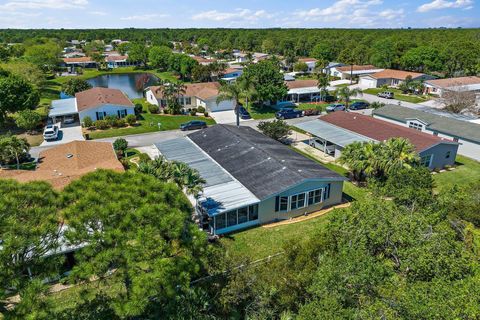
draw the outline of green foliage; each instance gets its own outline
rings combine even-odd
[[[86,80],[76,77],[72,77],[62,85],[62,91],[69,95],[70,96],[74,97],[76,93],[84,91],[92,88],[91,84],[86,81]]]
[[[126,150],[128,147],[128,143],[125,139],[121,138],[117,138],[113,143],[113,147],[115,149],[113,150],[120,151],[124,154]]]
[[[284,97],[288,91],[283,79],[283,75],[280,71],[278,63],[270,60],[263,60],[256,64],[252,64],[246,67],[242,76],[250,81],[256,93],[256,98],[260,101],[269,101],[274,103]]]
[[[4,135],[0,137],[0,164],[5,164],[16,163],[18,170],[21,161],[27,158],[30,146],[25,138],[18,138],[13,135]]]
[[[94,124],[97,129],[104,130],[109,128],[110,127],[109,123],[105,120],[96,120],[94,123]]]
[[[61,263],[61,258],[44,259],[44,255],[57,248],[59,231],[57,215],[58,196],[46,182],[34,182],[22,184],[12,180],[1,180],[0,185],[0,232],[2,240],[0,255],[1,266],[0,271],[0,312],[15,315],[18,319],[37,313],[40,317],[40,310],[34,309],[40,302],[38,300],[39,294],[44,292],[45,286],[41,283],[46,277],[55,275]],[[16,305],[15,309],[7,311],[5,308],[8,303],[5,298],[8,294],[8,288],[15,288],[21,298],[20,304]]]
[[[138,117],[143,111],[143,105],[140,103],[136,103],[134,107],[134,111],[136,116]]]
[[[196,108],[192,108],[190,111],[190,115],[193,116],[195,116],[197,113],[197,109]]]
[[[464,220],[473,223],[476,227],[480,227],[480,195],[478,191],[480,187],[480,182],[478,181],[462,186],[454,186],[443,191],[440,196],[442,203],[447,209],[447,211],[452,218]]]
[[[282,120],[276,119],[277,120],[267,121],[261,121],[258,125],[259,130],[264,134],[273,139],[284,142],[288,136],[291,132],[290,127],[286,122]]]
[[[59,45],[53,41],[49,40],[41,44],[37,44],[27,47],[25,51],[25,56],[26,60],[38,66],[42,70],[51,72],[53,70],[58,66],[61,49]]]
[[[24,79],[18,76],[11,75],[7,77],[0,77],[0,123],[4,122],[6,117],[7,113],[13,113],[22,110],[33,109],[39,104],[39,95],[32,85]]]
[[[117,128],[121,128],[126,126],[126,120],[123,118],[119,118],[117,116],[112,125],[112,127]]]
[[[27,61],[17,60],[12,60],[7,63],[0,64],[0,68],[1,68],[14,75],[20,76],[38,88],[42,88],[46,79],[45,75],[42,69],[41,69],[36,65]]]
[[[87,116],[83,118],[83,126],[86,128],[90,128],[94,126],[94,123],[92,119],[90,118],[92,117]]]
[[[199,106],[197,109],[198,113],[202,113],[202,115],[205,111],[205,108],[203,106]]]
[[[342,101],[345,103],[345,107],[348,109],[350,101],[351,101],[351,97],[362,96],[363,94],[361,90],[362,89],[357,88],[341,87],[335,91],[335,95]]]
[[[294,67],[294,71],[301,72],[303,72],[304,73],[308,71],[308,65],[304,62],[299,62],[295,63]]]
[[[127,123],[131,126],[135,125],[136,121],[137,121],[136,116],[132,114],[129,114],[124,118],[126,122]]]
[[[42,120],[42,116],[38,113],[32,110],[22,110],[17,113],[15,121],[16,125],[20,128],[27,130],[27,131],[31,131],[37,128],[40,124]]]
[[[173,55],[172,50],[169,48],[165,46],[155,46],[149,49],[149,61],[152,66],[161,70],[167,70],[169,66],[169,60],[171,55]]]
[[[152,305],[160,309],[178,294],[189,287],[189,282],[202,268],[202,258],[207,246],[205,235],[190,220],[190,204],[181,191],[173,184],[161,182],[150,176],[132,172],[120,173],[98,170],[69,185],[62,194],[65,218],[69,221],[70,230],[66,235],[74,244],[90,243],[77,254],[78,263],[72,271],[72,280],[89,279],[93,276],[98,277],[100,282],[108,283],[110,288],[117,286],[118,290],[108,304],[119,317],[141,316]],[[110,273],[112,266],[116,270]],[[101,197],[97,190],[102,190]]]
[[[138,42],[134,42],[136,43],[130,43],[128,46],[128,59],[131,61],[135,62],[139,62],[143,64],[145,66],[147,65],[149,52],[148,48],[144,43]]]
[[[148,107],[147,106],[149,112],[153,114],[155,114],[159,113],[159,107],[155,105],[151,104],[149,104]]]

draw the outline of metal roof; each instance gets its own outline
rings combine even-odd
[[[436,114],[432,113],[394,105],[388,105],[381,108],[374,110],[374,115],[387,118],[405,123],[409,120],[417,119],[427,124],[428,130],[436,131],[453,136],[478,143],[480,143],[480,125],[469,121],[453,118],[450,113],[438,111]]]
[[[160,142],[155,145],[163,156],[168,160],[182,162],[199,171],[200,175],[206,180],[206,184],[202,193],[199,198],[199,202],[206,202],[202,205],[207,209],[208,214],[212,216],[227,211],[248,205],[258,203],[259,199],[254,196],[249,190],[227,172],[217,163],[190,140],[186,137]]]
[[[341,147],[344,147],[354,142],[364,142],[375,141],[375,140],[342,128],[318,119],[310,121],[301,123],[295,125],[295,127],[299,128],[315,136],[326,140]]]
[[[76,98],[70,98],[66,99],[54,100],[53,99],[51,107],[49,111],[49,117],[68,115],[74,114],[78,113],[76,105]]]
[[[245,126],[217,125],[192,133],[188,137],[217,163],[255,195],[259,199],[264,199],[282,192],[307,180],[344,181],[344,177],[305,157],[292,150],[283,144],[268,137],[250,127]]]
[[[288,94],[308,94],[319,93],[320,91],[320,89],[319,88],[315,86],[316,87],[310,87],[296,88],[288,90]]]

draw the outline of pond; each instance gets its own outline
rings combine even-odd
[[[124,92],[130,99],[141,98],[143,97],[143,90],[149,86],[154,85],[158,82],[158,78],[152,74],[146,73],[129,73],[125,74],[109,74],[100,76],[87,80],[93,87],[101,87],[118,89]]]

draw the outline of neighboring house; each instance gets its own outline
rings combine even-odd
[[[68,72],[73,72],[75,69],[79,67],[84,68],[97,68],[97,63],[92,59],[89,57],[76,57],[72,58],[63,58],[63,66],[64,66],[70,71]]]
[[[269,54],[256,52],[251,54],[253,63],[257,63],[260,61],[267,59],[269,56]],[[246,53],[238,52],[234,52],[235,62],[240,63],[248,62],[248,58],[247,60],[248,54]]]
[[[352,73],[354,78],[364,75],[367,75],[382,71],[385,69],[375,67],[375,66],[371,65],[345,65],[343,66],[337,66],[329,68],[331,76],[338,77],[342,79],[350,79],[351,73]],[[352,71],[353,68],[353,73]]]
[[[271,139],[250,127],[240,127],[225,125],[218,125],[195,132],[184,137],[158,143],[155,145],[167,160],[184,162],[198,171],[206,181],[203,191],[197,199],[190,198],[196,209],[197,216],[202,227],[213,234],[223,234],[274,221],[283,220],[317,211],[326,207],[338,204],[342,201],[342,193],[344,177],[301,155],[281,143]]]
[[[203,83],[197,83],[185,84],[185,92],[182,96],[178,98],[179,102],[185,111],[202,106],[209,112],[232,110],[235,108],[235,100],[229,100],[223,101],[217,104],[216,100],[219,94],[220,83],[216,82],[205,82]],[[163,108],[167,107],[167,102],[163,92],[163,86],[151,86],[146,89],[145,94],[147,102]]]
[[[35,170],[0,170],[0,179],[13,179],[23,183],[33,181],[45,181],[49,183],[56,189],[62,189],[70,183],[88,173],[101,169],[108,169],[118,171],[125,171],[122,165],[118,160],[111,143],[107,142],[83,141],[73,141],[68,143],[56,146],[40,152],[37,166]]]
[[[413,144],[421,159],[421,164],[431,170],[436,169],[441,169],[448,165],[454,165],[458,147],[458,143],[448,139],[427,134],[414,129],[391,123],[369,116],[362,115],[357,113],[339,111],[323,116],[316,120],[302,123],[295,125],[315,137],[309,141],[318,148],[328,154],[332,155],[336,158],[340,157],[342,149],[353,142],[364,142],[369,141],[382,142],[392,138],[402,137],[407,139]]]
[[[217,60],[215,59],[210,59],[198,56],[191,56],[191,58],[192,58],[196,61],[201,65],[209,65]]]
[[[442,79],[431,80],[425,81],[425,93],[439,96],[441,97],[445,91],[467,91],[480,92],[480,77],[474,76],[469,76],[467,77],[462,77]]]
[[[398,87],[402,83],[410,76],[413,81],[422,81],[432,79],[435,77],[421,73],[406,71],[390,69],[385,69],[385,70],[371,74],[367,75],[361,75],[359,81],[359,85],[363,88],[377,88],[386,85],[390,87]]]
[[[133,62],[128,60],[128,55],[110,55],[105,58],[108,68],[115,68],[122,67],[135,66],[139,64],[137,62]]]
[[[79,58],[87,56],[82,52],[78,51],[73,51],[71,52],[70,52],[63,54],[63,57],[66,58]],[[65,61],[64,62],[65,64]]]
[[[429,134],[442,138],[450,139],[459,143],[458,153],[476,160],[480,162],[480,124],[472,122],[459,120],[449,117],[395,105],[387,105],[374,111],[374,117],[386,121],[407,127],[411,127],[423,132]]]
[[[229,67],[231,68],[227,68],[223,73],[223,77],[221,79],[224,81],[231,82],[235,80],[243,74],[243,70],[240,68],[235,68]]]
[[[294,80],[292,81],[285,81],[285,84],[288,88],[288,92],[287,97],[283,100],[287,101],[300,102],[306,102],[317,101],[319,98],[320,90],[317,85],[318,85],[318,80]]]
[[[306,64],[308,68],[306,72],[307,73],[312,73],[314,72],[316,67],[317,59],[313,58],[300,58],[299,57],[298,62],[302,62]]]
[[[94,121],[103,119],[107,116],[116,116],[122,118],[129,114],[135,114],[134,109],[134,105],[126,95],[121,91],[117,89],[104,88],[100,87],[96,87],[85,91],[77,93],[74,98],[57,100],[52,101],[52,105],[49,114],[49,118],[51,118],[54,123],[61,121],[67,116],[72,116],[81,123],[85,117],[88,116]]]

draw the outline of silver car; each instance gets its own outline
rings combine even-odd
[[[51,140],[56,140],[58,137],[59,130],[57,126],[53,125],[47,125],[44,130],[43,135],[43,136],[46,141]]]

